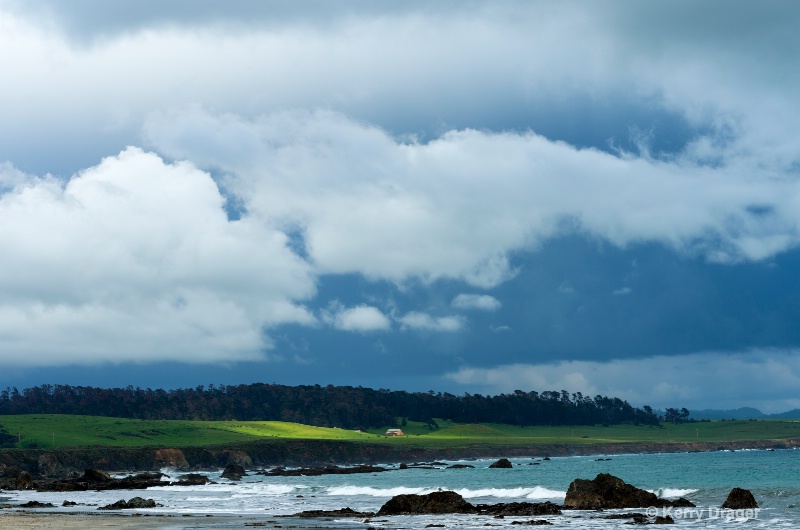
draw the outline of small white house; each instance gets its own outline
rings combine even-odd
[[[403,430],[399,429],[388,429],[385,434],[385,436],[404,436]]]

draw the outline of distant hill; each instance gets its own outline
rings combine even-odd
[[[722,419],[758,419],[770,417],[759,410],[751,407],[742,407],[737,409],[723,410],[716,409],[690,410],[690,418],[695,419],[721,420]],[[790,416],[772,415],[772,417],[788,417]]]
[[[773,414],[768,417],[775,418],[800,418],[800,409],[793,409],[786,412]]]

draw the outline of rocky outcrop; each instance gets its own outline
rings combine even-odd
[[[187,469],[190,467],[183,452],[179,449],[171,448],[167,448],[155,450],[154,456],[159,468],[166,467],[176,469]]]
[[[751,509],[758,508],[758,505],[752,493],[748,490],[736,487],[732,489],[722,506],[723,509],[732,509],[736,510],[743,509]]]
[[[451,491],[439,491],[424,495],[407,494],[394,496],[381,507],[377,514],[378,516],[395,515],[416,515],[439,514],[462,514],[475,513],[475,507],[466,501],[458,493]]]
[[[512,468],[513,464],[506,458],[501,458],[495,462],[490,465],[489,468]]]
[[[438,491],[423,495],[415,495],[411,494],[395,496],[383,505],[376,515],[380,516],[395,515],[463,514],[473,514],[499,517],[555,515],[561,514],[561,507],[550,502],[536,503],[517,502],[475,506],[464,500],[462,496],[452,491]]]
[[[375,516],[375,512],[361,512],[355,511],[348,507],[336,510],[312,510],[300,512],[292,515],[292,517],[311,518],[345,517],[352,517],[356,518],[371,517]]]
[[[161,479],[165,476],[161,473],[141,473],[118,479],[112,477],[106,472],[93,469],[86,469],[81,477],[74,479],[55,481],[39,481],[37,485],[37,491],[56,491],[60,492],[93,490],[98,491],[126,489],[145,489],[149,487],[166,485]]]
[[[489,515],[497,517],[541,516],[544,515],[558,515],[562,514],[560,506],[548,501],[549,502],[535,503],[521,502],[503,503],[488,505],[480,505],[476,506],[476,513],[483,515]]]
[[[33,500],[23,504],[18,505],[21,508],[49,508],[56,507],[51,503],[44,503],[37,501]]]
[[[222,473],[220,477],[236,481],[247,475],[243,467],[237,464],[228,464]]]
[[[111,504],[100,507],[97,510],[111,510],[132,509],[155,508],[157,505],[153,499],[144,499],[140,497],[135,497],[127,501],[123,499]]]
[[[654,507],[665,507],[676,506],[675,502],[659,498],[653,493],[637,488],[610,474],[598,474],[594,480],[578,479],[574,480],[569,486],[564,503],[565,508],[585,510]],[[679,499],[679,506],[695,506],[685,499]]]
[[[31,489],[33,486],[33,480],[31,475],[26,471],[22,471],[17,477],[15,481],[15,485],[16,489],[21,490]]]
[[[290,469],[276,468],[271,470],[257,473],[268,476],[316,476],[328,474],[346,474],[369,473],[374,473],[378,472],[389,471],[390,469],[378,466],[363,465],[361,466],[346,467],[330,466],[318,468],[310,468]],[[408,469],[408,465],[404,468],[401,465],[401,469]]]
[[[191,473],[184,475],[180,476],[178,481],[170,483],[170,485],[185,486],[205,485],[210,482],[209,478],[207,476],[195,473]]]

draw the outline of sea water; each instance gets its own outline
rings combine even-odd
[[[66,500],[77,502],[79,506],[49,509],[58,512],[87,512],[120,499],[138,496],[154,499],[161,507],[139,511],[153,514],[239,515],[278,521],[265,526],[316,526],[358,528],[422,528],[429,524],[462,529],[508,526],[515,520],[547,519],[556,528],[594,529],[625,528],[628,521],[602,519],[606,515],[628,511],[653,515],[656,510],[641,509],[598,512],[566,510],[559,516],[509,517],[502,519],[473,515],[400,516],[360,519],[335,519],[316,522],[282,518],[304,510],[332,510],[347,507],[357,511],[376,511],[395,494],[423,494],[441,490],[456,491],[473,504],[491,504],[505,502],[563,502],[569,483],[576,478],[593,479],[598,473],[610,473],[633,485],[669,499],[684,497],[696,504],[698,508],[666,510],[678,526],[713,529],[742,528],[800,528],[800,450],[742,450],[719,452],[589,456],[541,458],[512,458],[513,469],[489,469],[492,460],[446,461],[448,465],[456,463],[473,465],[472,469],[449,469],[442,464],[430,469],[412,468],[401,470],[393,463],[391,471],[377,473],[299,477],[271,477],[252,474],[237,482],[220,478],[220,472],[204,473],[217,484],[185,487],[168,485],[141,490],[93,492],[43,493],[25,491],[4,493],[10,503],[22,503],[32,500],[60,505]],[[719,510],[733,486],[751,490],[760,506],[758,510],[735,512]],[[165,470],[173,481],[180,472]],[[194,528],[179,525],[172,528]]]

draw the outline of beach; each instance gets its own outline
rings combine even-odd
[[[23,529],[27,530],[54,529],[70,530],[75,529],[127,529],[134,530],[195,528],[200,529],[254,527],[270,528],[275,526],[266,518],[224,516],[220,517],[175,515],[145,515],[129,514],[121,515],[99,514],[72,514],[17,512],[9,513],[0,511],[0,530]]]

